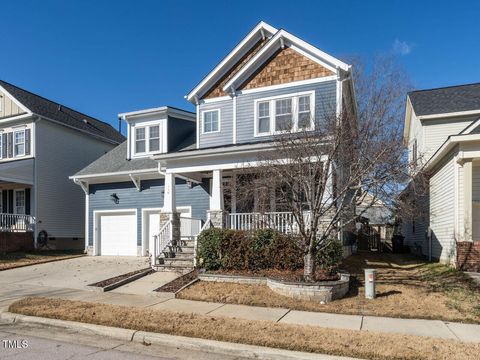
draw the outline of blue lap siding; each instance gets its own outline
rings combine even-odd
[[[94,233],[93,224],[93,212],[96,211],[130,209],[137,209],[137,246],[141,246],[142,242],[141,234],[142,232],[142,208],[159,208],[163,207],[164,183],[164,179],[155,179],[141,181],[141,191],[137,190],[132,182],[125,182],[98,184],[91,184],[89,188],[89,236],[88,241],[90,246],[92,246]],[[204,183],[199,185],[188,186],[184,180],[176,179],[176,200],[177,206],[191,206],[192,210],[192,217],[205,220],[209,204],[208,181],[204,179]],[[118,205],[113,201],[111,196],[114,192],[119,200]]]

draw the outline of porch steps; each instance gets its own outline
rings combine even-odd
[[[173,271],[185,273],[191,271],[194,267],[194,239],[181,239],[179,244],[176,246],[168,246],[165,252],[161,254],[159,259],[159,263],[153,267],[157,271]]]

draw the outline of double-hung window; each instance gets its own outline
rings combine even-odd
[[[14,132],[14,155],[15,157],[20,156],[24,156],[25,154],[25,130],[18,130]]]
[[[314,130],[314,92],[307,92],[298,94],[257,100],[255,104],[256,108],[255,127],[255,136],[270,135],[287,132],[296,132],[304,130]]]
[[[135,152],[138,153],[145,153],[146,151],[146,138],[145,129],[146,128],[142,127],[140,128],[136,128],[135,131]]]
[[[154,125],[156,126],[149,126],[149,147],[148,151],[150,152],[159,151],[160,147],[160,138],[159,125]]]
[[[203,112],[203,133],[208,133],[219,132],[220,130],[220,110],[214,110],[210,111],[207,111]]]
[[[25,190],[15,190],[15,213],[18,214],[25,214]]]

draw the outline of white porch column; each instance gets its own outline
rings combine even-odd
[[[176,212],[176,206],[175,183],[175,175],[173,174],[167,174],[169,173],[165,174],[164,198],[164,203],[163,212],[167,213],[171,213]]]
[[[472,205],[473,201],[472,192],[472,174],[473,176],[472,167],[472,161],[473,160],[469,159],[464,162],[463,166],[463,170],[464,192],[464,227],[464,241],[472,241],[472,215],[473,209]]]
[[[232,213],[236,213],[237,211],[236,206],[237,208],[236,188],[237,190],[237,180],[236,174],[237,173],[233,172],[231,182],[230,184],[231,188],[231,211]]]
[[[213,170],[212,183],[210,203],[210,209],[209,211],[210,219],[214,227],[224,227],[224,199],[222,177],[222,169],[217,169]]]

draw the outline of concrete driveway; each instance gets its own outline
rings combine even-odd
[[[69,289],[85,289],[86,285],[133,271],[149,267],[149,262],[148,258],[139,257],[97,256],[86,256],[83,257],[59,261],[2,271],[0,273],[0,284],[12,284],[24,286],[27,285]]]

